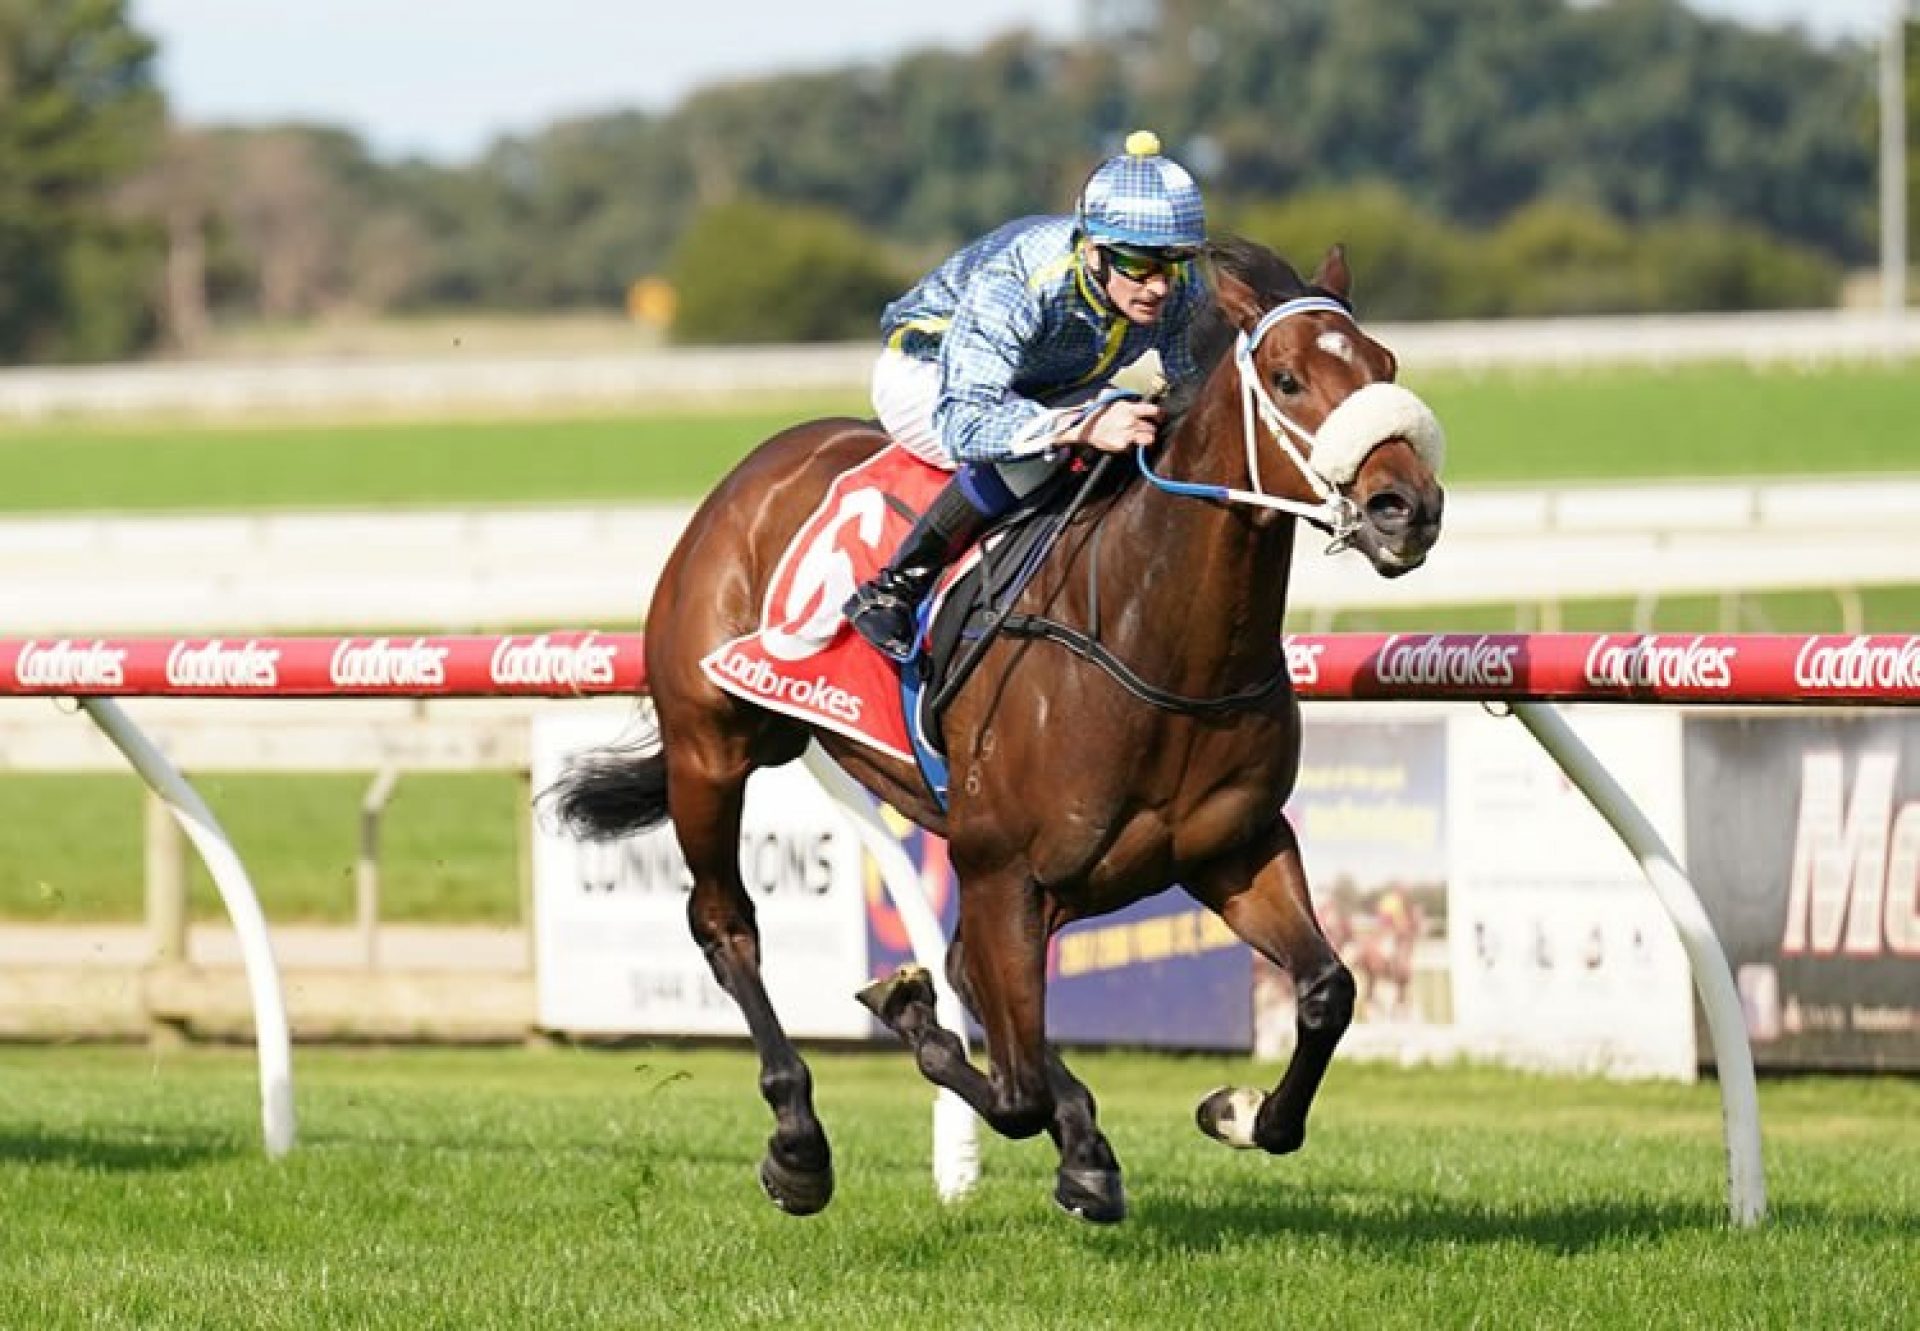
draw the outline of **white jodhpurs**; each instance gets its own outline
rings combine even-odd
[[[938,362],[916,359],[889,347],[877,358],[872,375],[871,398],[878,419],[894,441],[917,458],[946,471],[955,471],[959,464],[948,454],[933,424],[933,409],[938,399],[941,377]],[[1054,472],[1059,459],[1035,455],[990,464],[1014,495],[1024,497],[1039,488]]]

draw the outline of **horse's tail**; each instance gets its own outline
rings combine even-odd
[[[649,736],[585,752],[571,757],[559,778],[540,795],[539,802],[551,810],[567,830],[581,840],[609,841],[654,827],[668,817],[666,756],[656,736]]]

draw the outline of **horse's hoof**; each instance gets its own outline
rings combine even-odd
[[[931,975],[925,968],[917,965],[899,967],[890,977],[874,981],[856,992],[856,999],[891,1029],[902,1010],[917,999],[933,1005],[935,998]]]
[[[1255,1138],[1255,1127],[1258,1114],[1265,1097],[1259,1089],[1222,1087],[1208,1094],[1196,1108],[1196,1123],[1200,1130],[1210,1138],[1237,1149],[1254,1149],[1260,1145]]]
[[[831,1165],[816,1171],[800,1170],[781,1164],[771,1153],[762,1159],[759,1171],[759,1181],[770,1200],[783,1211],[793,1216],[809,1216],[821,1211],[830,1203],[834,1189],[834,1177]]]
[[[1054,1199],[1063,1211],[1081,1220],[1099,1224],[1112,1224],[1126,1219],[1127,1209],[1121,1173],[1116,1170],[1087,1170],[1062,1168],[1058,1170]]]

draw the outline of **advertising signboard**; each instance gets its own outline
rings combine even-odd
[[[543,1028],[587,1034],[747,1035],[738,1007],[718,986],[687,928],[686,907],[691,880],[669,826],[615,843],[583,845],[536,821],[533,855],[538,1019]],[[741,843],[742,872],[756,909],[768,993],[789,1035],[865,1039],[876,1027],[853,996],[867,976],[864,853],[841,815],[809,774],[797,765],[758,772],[750,780]],[[533,735],[533,787],[543,790],[558,774],[567,754],[611,741],[619,730],[606,717],[569,713],[539,717]]]
[[[1451,1020],[1452,998],[1447,942],[1446,723],[1430,710],[1422,715],[1402,707],[1379,719],[1335,720],[1325,711],[1309,716],[1304,732],[1300,773],[1287,811],[1298,834],[1317,918],[1356,979],[1355,1019],[1341,1047],[1350,1054],[1395,1053],[1424,1041]],[[1262,958],[1255,965],[1256,1051],[1278,1057],[1294,1044],[1293,979]]]
[[[1920,1069],[1920,717],[1888,712],[1757,717],[1698,714],[1687,718],[1685,744],[1692,876],[1734,970],[1757,1066],[1768,1068]]]
[[[1215,914],[1177,888],[1136,903],[1119,912],[1070,926],[1055,939],[1048,958],[1048,1031],[1057,1043],[1121,1044],[1246,1052],[1253,1047],[1252,954]]]
[[[1176,888],[1111,915],[1070,926],[1052,941],[1048,959],[1047,1021],[1049,1038],[1057,1044],[1122,1044],[1152,1047],[1246,1051],[1252,1047],[1250,953],[1214,915]],[[951,936],[957,920],[957,890],[944,842],[887,810],[883,814],[919,871],[921,887]],[[865,884],[870,971],[878,978],[913,959],[907,936],[876,867],[869,864]]]
[[[1675,930],[1632,855],[1594,809],[1517,722],[1466,708],[1452,714],[1449,735],[1450,934],[1458,1035],[1468,1049],[1531,1065],[1632,1076],[1694,1077],[1697,1066],[1690,969]],[[1680,717],[1669,710],[1571,708],[1568,721],[1638,803],[1675,854],[1685,855],[1680,774]]]

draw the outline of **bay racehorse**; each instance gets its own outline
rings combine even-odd
[[[1281,811],[1296,775],[1301,725],[1281,640],[1296,522],[1307,519],[1393,577],[1419,565],[1440,531],[1442,435],[1429,410],[1393,381],[1395,357],[1358,327],[1348,304],[1349,272],[1337,246],[1306,283],[1272,251],[1241,241],[1217,241],[1205,255],[1215,299],[1192,332],[1206,378],[1170,402],[1158,445],[1125,464],[1129,479],[1082,504],[1014,609],[1060,632],[997,637],[943,716],[952,790],[944,811],[913,764],[740,700],[712,684],[699,662],[719,645],[753,630],[778,557],[836,476],[887,444],[873,424],[834,418],[793,426],[756,448],[699,507],[663,572],[645,626],[647,685],[657,715],[658,743],[579,756],[548,794],[574,832],[604,839],[671,819],[692,875],[688,923],[718,982],[742,1010],[760,1061],[760,1088],[776,1120],[759,1176],[771,1199],[793,1214],[819,1211],[832,1196],[831,1148],[812,1105],[811,1072],[784,1032],[762,984],[760,938],[738,860],[744,786],[753,770],[794,761],[812,738],[871,792],[947,841],[960,896],[948,975],[984,1030],[989,1072],[971,1065],[957,1036],[937,1024],[930,976],[908,967],[859,996],[910,1047],[925,1077],[956,1092],[996,1131],[1017,1139],[1048,1131],[1060,1153],[1054,1198],[1071,1213],[1106,1222],[1126,1214],[1118,1160],[1097,1123],[1095,1100],[1045,1040],[1044,993],[1048,940],[1065,926],[1179,885],[1292,978],[1297,996],[1297,1046],[1276,1088],[1214,1091],[1197,1110],[1201,1128],[1221,1141],[1281,1154],[1302,1146],[1309,1108],[1354,1007],[1355,983],[1315,920],[1295,833]]]

